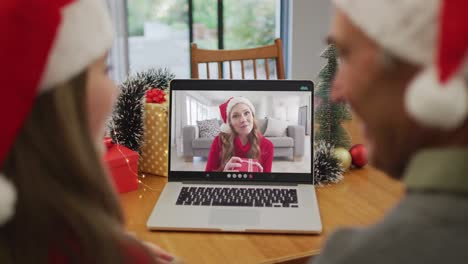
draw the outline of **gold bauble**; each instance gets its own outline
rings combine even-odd
[[[352,159],[351,155],[347,149],[339,147],[334,149],[334,156],[339,160],[340,164],[340,165],[345,171],[349,169],[351,165],[352,161]]]

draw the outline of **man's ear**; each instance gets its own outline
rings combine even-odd
[[[384,71],[387,71],[388,74],[398,74],[396,75],[403,73],[403,75],[409,75],[413,76],[415,75],[423,68],[407,61],[403,60],[396,56],[382,49],[378,56],[379,63]]]
[[[382,49],[378,54],[378,64],[385,70],[391,71],[392,70],[396,68],[397,60],[398,59],[386,51]]]
[[[405,89],[417,74],[419,72],[422,70],[422,67],[403,60],[383,50],[379,55],[379,73],[384,75],[383,77],[386,79],[391,79],[392,82],[396,82],[403,86]]]

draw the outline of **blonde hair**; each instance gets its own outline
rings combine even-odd
[[[219,135],[221,142],[222,146],[222,150],[220,154],[221,164],[219,169],[218,167],[219,172],[223,170],[226,164],[230,159],[230,158],[234,156],[234,141],[237,135],[237,134],[230,124],[232,133],[225,133],[221,132]],[[253,120],[253,128],[248,136],[248,141],[250,142],[251,146],[247,154],[247,158],[259,159],[261,154],[259,143],[260,138],[260,134],[256,120],[254,115],[252,112]]]
[[[121,245],[134,243],[150,255],[140,244],[123,232],[123,215],[115,192],[110,183],[106,171],[103,167],[89,132],[86,107],[86,73],[82,73],[70,81],[38,97],[32,110],[10,151],[4,165],[4,172],[16,187],[18,195],[15,214],[12,220],[0,228],[0,263],[47,263],[51,248],[71,263],[125,263]]]

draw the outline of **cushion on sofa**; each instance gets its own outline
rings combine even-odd
[[[264,119],[257,119],[256,121],[258,130],[259,130],[262,135],[264,134],[266,129],[267,123],[267,118],[262,118]]]
[[[272,118],[268,118],[267,126],[264,135],[266,137],[281,137],[286,136],[286,130],[289,124],[285,121]]]
[[[267,139],[271,141],[275,148],[281,147],[294,147],[294,139],[290,137],[268,137]]]
[[[210,148],[213,141],[213,138],[199,138],[192,141],[192,148],[196,149],[199,148]]]
[[[210,120],[205,120],[197,121],[197,125],[199,130],[199,134],[200,138],[213,138],[219,134],[220,130],[220,128],[219,123],[217,119],[208,119]]]

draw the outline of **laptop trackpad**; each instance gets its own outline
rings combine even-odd
[[[260,217],[260,213],[258,210],[228,209],[212,209],[210,214],[210,218],[209,220],[210,224],[217,225],[245,225],[254,226],[259,224]]]

